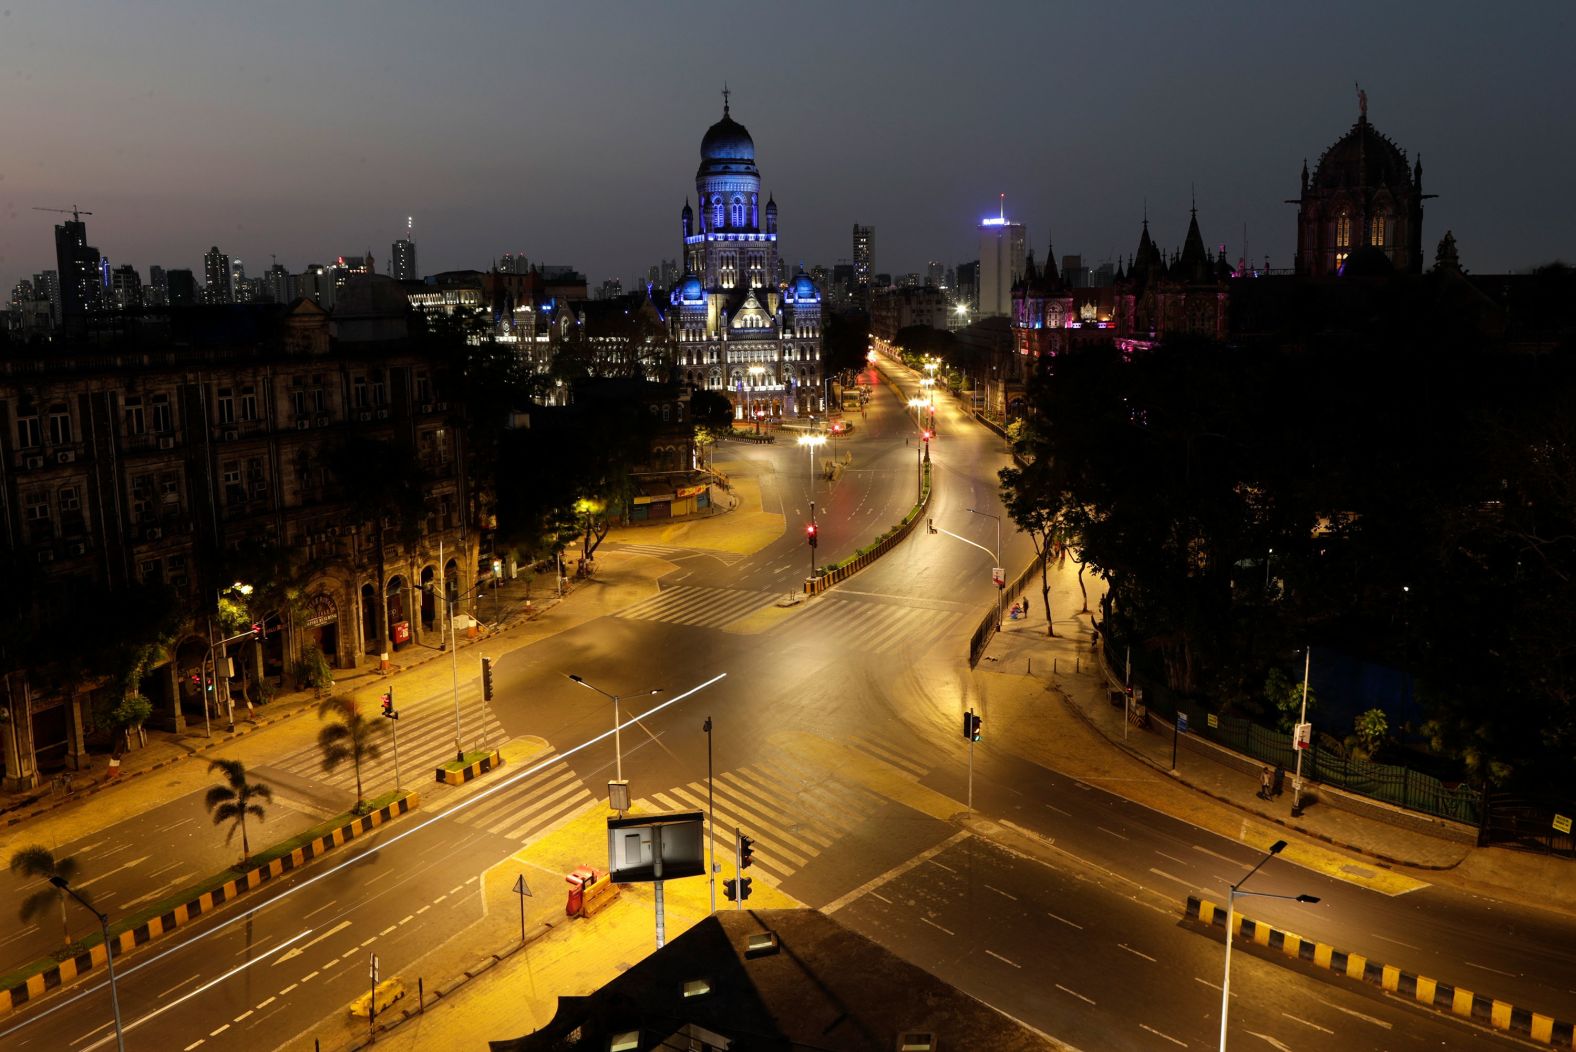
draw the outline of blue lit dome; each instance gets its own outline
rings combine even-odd
[[[739,161],[749,162],[754,160],[754,143],[747,130],[728,116],[726,109],[723,118],[709,128],[704,137],[701,146],[702,160]]]
[[[692,273],[682,279],[677,289],[676,299],[685,302],[699,302],[705,298],[705,292],[700,278]]]
[[[801,271],[794,280],[791,287],[793,298],[797,301],[815,301],[819,299],[819,291],[810,277]]]
[[[710,191],[730,192],[741,188],[753,192],[759,192],[759,174],[754,158],[754,143],[747,130],[731,118],[726,104],[722,118],[707,130],[700,145],[701,160],[697,173],[697,187],[704,203]]]

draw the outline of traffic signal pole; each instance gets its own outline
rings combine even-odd
[[[735,854],[736,858],[735,894],[736,910],[742,911],[744,901],[742,878],[742,833],[736,826],[736,850]]]

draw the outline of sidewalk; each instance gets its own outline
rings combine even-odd
[[[998,742],[1010,738],[1024,758],[1076,776],[1153,809],[1239,841],[1286,839],[1300,845],[1298,862],[1379,887],[1395,881],[1447,885],[1478,894],[1525,903],[1535,887],[1539,905],[1576,914],[1576,882],[1569,862],[1498,847],[1480,848],[1323,805],[1307,807],[1299,818],[1291,817],[1291,774],[1287,771],[1283,796],[1261,800],[1257,765],[1243,771],[1180,745],[1174,769],[1172,725],[1151,719],[1148,730],[1133,726],[1124,719],[1124,708],[1110,704],[1107,682],[1091,644],[1093,634],[1070,563],[1050,578],[1056,637],[1046,637],[1046,618],[1037,580],[1030,586],[1031,615],[1019,621],[1005,621],[976,668],[991,685],[990,697],[1005,708],[1009,734],[1003,736],[1003,719],[996,718]],[[1097,596],[1091,587],[1090,606],[1095,608]]]

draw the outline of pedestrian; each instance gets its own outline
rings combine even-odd
[[[1267,766],[1263,766],[1260,777],[1260,788],[1258,794],[1259,799],[1269,800],[1272,781],[1272,774],[1271,769]]]
[[[1285,770],[1284,765],[1277,763],[1273,775],[1273,797],[1279,797],[1284,791]]]
[[[1025,616],[1028,616],[1031,610],[1032,602],[1026,594],[1023,599]]]

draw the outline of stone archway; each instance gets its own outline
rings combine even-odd
[[[383,620],[378,615],[377,589],[373,583],[365,583],[361,588],[360,595],[362,611],[363,639],[363,649],[366,654],[382,654],[384,635],[382,628]]]
[[[331,667],[342,667],[339,650],[341,640],[338,604],[331,594],[326,591],[318,591],[307,596],[305,602],[305,615],[303,625],[303,637],[305,643],[316,646],[321,652]]]
[[[412,630],[410,622],[410,607],[407,581],[403,574],[395,574],[388,579],[386,590],[386,607],[389,641],[396,652],[412,642]]]

